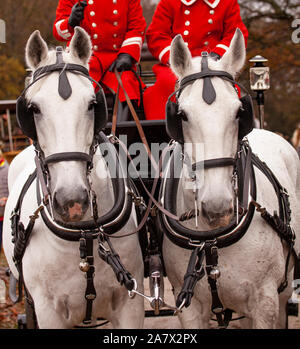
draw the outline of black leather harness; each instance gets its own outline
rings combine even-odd
[[[292,255],[295,261],[294,278],[300,278],[300,268],[299,258],[294,248],[295,235],[290,225],[291,213],[287,191],[282,187],[276,177],[264,162],[252,153],[247,141],[242,141],[239,146],[238,156],[233,164],[232,159],[223,159],[210,160],[205,164],[196,163],[192,166],[192,170],[223,166],[233,166],[236,173],[239,185],[238,196],[239,208],[234,211],[240,213],[239,221],[235,216],[229,225],[223,228],[206,231],[193,230],[183,226],[181,222],[194,217],[198,212],[193,214],[178,221],[158,210],[158,224],[168,239],[178,246],[192,251],[181,291],[177,298],[176,305],[178,309],[189,306],[194,293],[194,289],[198,281],[203,278],[206,272],[211,292],[211,310],[216,316],[220,328],[226,328],[231,320],[233,311],[229,309],[224,309],[221,301],[218,295],[217,280],[220,274],[218,267],[218,249],[230,246],[242,238],[249,228],[256,209],[264,220],[276,231],[281,240],[286,242],[288,249],[284,278],[278,289],[279,294],[287,287],[287,277],[290,258]],[[180,178],[174,178],[174,162],[182,159],[181,146],[177,143],[170,161],[169,172],[163,179],[160,195],[160,200],[164,205],[165,209],[176,216],[177,191]],[[273,216],[256,202],[256,186],[254,166],[266,176],[272,185],[278,198],[279,215],[275,210]],[[206,260],[206,268],[203,263],[205,256]],[[248,192],[252,200],[247,204],[249,199]]]
[[[14,246],[14,252],[13,259],[19,272],[19,290],[21,290],[23,280],[22,261],[26,248],[36,220],[40,213],[44,222],[51,232],[60,238],[69,241],[78,241],[81,259],[80,269],[86,273],[87,286],[85,294],[86,308],[85,323],[90,323],[91,319],[93,302],[96,297],[96,293],[93,281],[94,271],[93,240],[98,239],[98,255],[112,267],[120,283],[125,285],[130,292],[135,285],[131,275],[127,272],[113,248],[109,240],[110,235],[120,230],[127,222],[131,214],[133,205],[133,196],[129,181],[123,174],[114,146],[108,147],[108,151],[114,151],[116,156],[111,156],[111,161],[115,161],[113,168],[118,172],[110,175],[115,199],[113,209],[99,218],[96,197],[90,186],[90,195],[93,219],[89,221],[77,222],[57,222],[53,219],[51,194],[48,185],[50,179],[49,175],[48,164],[63,161],[82,161],[87,163],[87,177],[89,177],[93,166],[93,157],[99,144],[104,143],[112,144],[100,130],[107,120],[102,108],[106,109],[106,104],[102,97],[102,88],[98,83],[100,90],[97,95],[101,94],[101,98],[97,99],[98,105],[95,109],[95,117],[94,138],[88,154],[81,152],[68,152],[58,153],[45,157],[36,137],[33,115],[29,111],[24,92],[37,81],[53,72],[59,72],[58,92],[63,99],[68,99],[73,92],[67,76],[67,72],[79,74],[91,80],[87,69],[80,65],[63,63],[62,48],[58,47],[56,51],[57,60],[55,64],[40,68],[33,74],[33,81],[23,92],[18,101],[19,121],[22,128],[23,125],[28,133],[33,136],[36,153],[35,161],[36,169],[29,177],[24,186],[11,217],[11,223]],[[28,189],[32,184],[36,179],[38,208],[30,218],[29,223],[26,228],[20,220],[23,199]],[[34,314],[34,307],[32,299],[24,284],[27,299],[32,308]],[[16,300],[21,300],[21,291],[18,298],[12,297]],[[108,244],[108,248],[104,247],[104,243]],[[103,102],[104,106],[99,104]]]

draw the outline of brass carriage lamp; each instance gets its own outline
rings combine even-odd
[[[255,56],[248,61],[255,64],[250,69],[250,85],[251,89],[257,93],[256,99],[258,107],[260,126],[260,128],[264,128],[264,92],[270,88],[270,71],[268,67],[263,64],[269,61],[260,55]]]

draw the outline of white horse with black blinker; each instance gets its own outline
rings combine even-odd
[[[55,236],[47,227],[40,216],[36,222],[23,258],[23,273],[26,286],[33,300],[39,328],[71,328],[84,320],[86,308],[85,291],[87,283],[84,273],[79,270],[79,243],[66,241]],[[64,101],[58,93],[58,72],[54,72],[43,78],[28,89],[26,97],[34,107],[34,115],[39,144],[46,156],[62,152],[83,152],[88,153],[93,139],[94,119],[90,106],[96,97],[91,81],[78,74],[67,73],[72,90],[72,96]],[[119,284],[110,266],[100,259],[97,254],[97,238],[94,242],[94,257],[95,273],[94,282],[97,296],[93,303],[93,318],[101,317],[109,320],[114,328],[139,328],[143,327],[144,307],[142,296],[129,299],[127,289]],[[74,161],[62,162],[49,164],[52,193],[63,193],[55,206],[69,207],[68,219],[78,221],[91,220],[91,211],[84,204],[88,190],[86,175],[86,162]],[[18,272],[12,259],[14,247],[11,234],[10,217],[25,181],[35,168],[33,147],[29,147],[16,157],[11,165],[9,175],[9,187],[10,193],[5,212],[3,238],[5,254],[13,275],[18,279]],[[113,206],[115,200],[108,170],[99,150],[94,157],[94,165],[91,176],[93,189],[97,195],[98,213],[99,217],[108,212]],[[123,238],[115,239],[111,242],[126,268],[136,280],[139,288],[143,289],[143,262],[137,234]],[[26,49],[26,60],[33,73],[36,69],[56,62],[56,52],[49,49],[37,30],[29,38]],[[76,28],[68,50],[63,52],[64,62],[78,64],[88,68],[88,62],[92,53],[90,38],[81,28]],[[21,221],[26,228],[30,217],[37,208],[36,186],[34,182],[25,195],[22,207]],[[126,225],[117,235],[123,235],[136,229],[135,210],[132,206],[132,213]],[[58,218],[62,211],[62,207],[53,214]],[[66,221],[66,215],[60,219]]]
[[[218,283],[219,296],[225,309],[231,309],[247,318],[242,325],[253,329],[266,328],[283,328],[285,324],[285,306],[292,293],[292,281],[294,261],[291,257],[288,276],[288,287],[279,295],[277,290],[283,279],[287,252],[286,245],[280,239],[277,233],[259,216],[256,212],[246,235],[233,245],[219,249],[219,266],[221,273]],[[218,77],[211,78],[216,94],[216,100],[210,106],[202,99],[203,79],[197,81],[183,89],[179,99],[179,109],[185,112],[187,120],[183,121],[183,132],[185,143],[204,144],[204,160],[236,156],[238,136],[238,124],[236,116],[241,104],[231,83]],[[291,145],[278,135],[265,130],[255,129],[247,137],[254,153],[269,166],[281,184],[288,191],[292,213],[291,226],[295,229],[296,239],[295,250],[299,252],[300,216],[300,166],[297,154]],[[206,231],[226,225],[232,216],[234,201],[234,193],[232,185],[232,165],[227,167],[209,168],[204,171],[204,184],[199,190],[197,203],[200,213],[198,220],[198,230]],[[208,328],[211,315],[211,297],[206,277],[197,283],[191,305],[179,314],[183,328]],[[165,236],[163,247],[163,254],[168,278],[175,289],[175,300],[181,289],[191,251],[177,246]],[[227,53],[218,61],[208,58],[209,69],[229,72],[234,78],[243,67],[246,58],[244,39],[241,32],[237,29]],[[179,35],[173,41],[171,47],[171,68],[180,80],[189,75],[200,71],[202,57],[192,58],[190,52]],[[259,170],[255,169],[257,185],[257,201],[271,213],[278,208],[276,195],[270,182]],[[194,197],[191,190],[185,190],[184,182],[190,180],[184,177],[179,181],[177,201],[177,216],[194,207]],[[196,231],[194,219],[184,225]]]

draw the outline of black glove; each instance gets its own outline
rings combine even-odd
[[[82,1],[81,0],[80,6],[78,2],[73,6],[68,22],[68,23],[71,27],[75,27],[80,25],[80,23],[84,18],[84,11],[87,4],[86,0]]]
[[[131,69],[135,61],[130,55],[125,53],[120,53],[117,58],[111,65],[109,69],[110,72],[114,71],[116,68],[118,72],[120,72],[127,71]]]
[[[210,57],[216,61],[220,59],[222,57],[220,55],[214,52],[211,52],[209,55]]]

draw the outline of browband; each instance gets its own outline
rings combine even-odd
[[[187,76],[182,79],[179,83],[179,88],[169,96],[168,101],[170,101],[172,97],[176,94],[178,100],[183,89],[194,82],[199,79],[204,79],[203,94],[203,98],[206,103],[210,104],[214,101],[216,97],[215,90],[213,86],[210,77],[219,77],[229,82],[234,86],[235,85],[239,86],[248,96],[249,94],[248,90],[242,85],[234,80],[233,76],[226,71],[212,70],[208,68],[208,62],[207,60],[208,56],[208,52],[202,52],[201,57],[202,57],[201,66],[201,72],[194,73]]]
[[[39,68],[34,72],[33,77],[34,81],[40,75],[46,73],[50,73],[56,71],[79,71],[88,76],[89,76],[89,72],[88,69],[83,66],[78,64],[68,63],[57,63],[50,65]]]
[[[208,69],[210,70],[204,71],[203,71],[189,75],[183,78],[180,82],[180,89],[182,89],[188,85],[199,79],[205,78],[208,77],[214,77],[216,76],[229,79],[230,81],[235,82],[231,74],[228,73],[224,71],[212,70]]]
[[[79,74],[89,79],[91,83],[95,83],[99,89],[99,90],[103,90],[101,85],[89,75],[89,70],[83,66],[78,64],[71,63],[67,63],[63,62],[62,56],[63,52],[63,48],[60,46],[56,48],[56,52],[57,60],[55,64],[44,66],[38,69],[33,73],[33,77],[32,81],[22,92],[20,96],[24,96],[27,90],[35,83],[39,80],[51,73],[56,71],[60,72],[59,79],[59,84],[58,89],[60,96],[64,99],[68,99],[72,92],[72,90],[67,77],[66,72],[71,72],[75,74]]]

